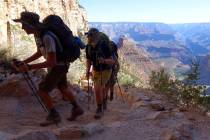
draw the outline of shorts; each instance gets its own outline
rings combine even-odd
[[[66,89],[68,87],[67,82],[67,75],[69,67],[69,65],[58,65],[54,67],[50,70],[48,72],[44,79],[43,79],[39,85],[39,90],[46,92],[50,92],[55,88],[57,87],[59,89]]]
[[[110,78],[111,74],[111,69],[109,70],[103,70],[102,72],[98,71],[93,71],[93,78],[94,84],[100,85],[104,85],[105,86]]]

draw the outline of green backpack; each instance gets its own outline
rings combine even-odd
[[[113,54],[111,55],[115,57],[113,58],[118,58],[117,49],[117,45],[112,41],[110,41],[109,37],[104,33],[100,32],[100,35],[99,39],[100,37],[98,44],[99,45],[102,43],[106,42],[108,44],[110,52]],[[90,57],[91,55],[91,46],[88,46],[87,50],[88,48],[88,51],[87,52]],[[99,49],[100,51],[100,48]]]

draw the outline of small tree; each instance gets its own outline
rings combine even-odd
[[[154,72],[156,71],[152,71],[152,72],[149,79],[150,79],[149,82],[153,90],[156,90],[156,92],[164,93],[168,94],[166,93],[170,93],[171,89],[172,82],[170,74],[163,68],[161,69],[159,70],[161,71]]]
[[[184,81],[188,84],[192,85],[196,84],[196,83],[200,78],[200,73],[199,69],[200,65],[198,60],[196,59],[192,60],[191,63],[190,67],[191,67],[190,73],[188,73],[186,79]]]
[[[175,100],[178,104],[179,105],[185,107],[189,107],[194,108],[200,106],[198,105],[202,105],[204,106],[208,103],[206,102],[207,97],[201,95],[205,95],[206,91],[206,86],[196,84],[200,77],[199,66],[200,68],[199,61],[195,60],[193,60],[191,64],[191,69],[189,73],[186,76],[185,80],[181,81],[181,80],[174,79],[176,80],[172,80],[171,75],[168,73],[163,69],[157,72],[152,71],[150,78],[150,82],[149,82],[153,90],[155,90],[155,92],[163,93],[167,95],[168,95],[169,99]]]

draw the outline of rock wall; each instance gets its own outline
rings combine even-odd
[[[31,45],[35,44],[30,42],[34,42],[32,37],[29,38],[21,29],[20,25],[13,22],[12,19],[17,18],[19,17],[21,12],[26,10],[28,11],[32,11],[38,13],[40,16],[41,20],[46,16],[50,14],[56,14],[62,17],[69,26],[75,35],[77,35],[86,31],[87,31],[88,26],[87,21],[87,15],[85,9],[81,6],[79,5],[78,0],[0,0],[0,47],[4,46],[9,48],[13,50],[13,51],[17,51],[16,49],[21,46]],[[21,42],[26,41],[24,44]]]
[[[143,47],[139,46],[137,46],[135,42],[131,39],[127,38],[129,37],[122,36],[119,40],[119,48],[120,46],[118,53],[119,54],[120,66],[121,70],[125,72],[125,73],[129,73],[133,79],[135,79],[139,82],[135,83],[135,86],[139,87],[140,86],[144,87],[148,87],[149,75],[150,75],[152,71],[156,71],[160,68],[159,67],[151,58],[150,55]]]

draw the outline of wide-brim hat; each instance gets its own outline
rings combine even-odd
[[[89,31],[85,33],[85,35],[90,36],[94,36],[98,34],[99,32],[100,31],[96,28],[90,28],[90,30]]]
[[[40,19],[39,15],[33,12],[29,12],[25,11],[26,12],[21,12],[21,14],[20,18],[16,19],[13,19],[14,22],[19,22],[28,26],[40,27],[44,27],[44,24],[40,23],[39,20]]]

